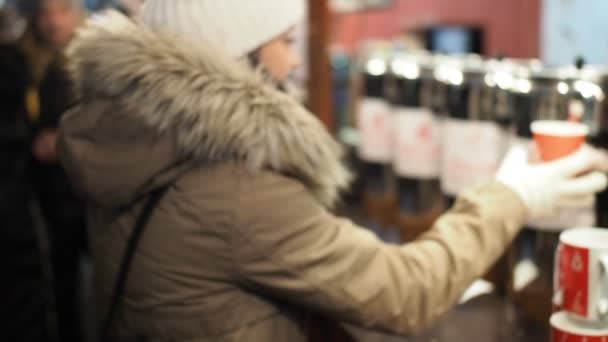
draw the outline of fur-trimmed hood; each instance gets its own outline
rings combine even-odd
[[[117,13],[109,13],[101,17],[95,17],[80,31],[67,52],[68,64],[81,105],[65,116],[61,126],[58,146],[62,162],[79,190],[92,200],[111,205],[122,205],[161,183],[167,183],[192,162],[208,164],[229,161],[241,162],[253,170],[268,169],[297,178],[325,205],[330,206],[335,202],[341,190],[348,186],[351,175],[341,162],[342,150],[316,117],[307,111],[289,96],[275,89],[263,76],[244,64],[233,60],[207,44],[192,45],[167,34],[153,33]]]

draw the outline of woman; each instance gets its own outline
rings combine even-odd
[[[305,341],[317,314],[346,322],[402,334],[413,333],[436,319],[456,302],[465,288],[488,269],[519,231],[526,218],[555,210],[560,200],[584,201],[606,186],[606,177],[598,172],[572,181],[568,177],[593,168],[606,167],[606,157],[588,149],[563,161],[539,167],[525,165],[521,152],[511,154],[496,181],[471,190],[419,241],[402,247],[385,245],[367,231],[327,211],[349,183],[350,175],[340,161],[341,150],[315,117],[276,87],[299,61],[290,47],[289,29],[304,15],[301,0],[146,0],[139,24],[113,13],[88,24],[72,44],[68,55],[82,104],[65,117],[60,128],[59,145],[60,156],[73,181],[89,203],[89,236],[97,271],[101,314],[106,315],[109,298],[129,234],[144,203],[157,188],[169,187],[150,220],[136,253],[119,315],[112,329],[117,341],[140,336],[155,341]],[[267,72],[255,72],[251,61]]]

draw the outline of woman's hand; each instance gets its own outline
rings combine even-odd
[[[497,180],[512,188],[522,198],[528,209],[529,218],[535,218],[549,216],[555,213],[561,207],[584,207],[593,203],[595,193],[603,191],[608,186],[608,178],[604,172],[608,172],[608,155],[604,152],[586,145],[577,152],[560,160],[545,163],[531,164],[528,151],[523,146],[515,146],[507,154],[496,176]]]

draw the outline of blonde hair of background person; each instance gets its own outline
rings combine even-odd
[[[562,202],[583,203],[606,186],[606,176],[598,171],[573,179],[584,170],[608,170],[607,156],[587,147],[570,158],[543,165],[528,165],[526,151],[512,150],[494,181],[469,189],[421,240],[402,246],[384,244],[368,231],[330,212],[341,191],[349,187],[350,173],[341,162],[342,150],[314,115],[276,87],[300,61],[290,48],[290,28],[303,18],[304,2],[299,0],[147,0],[136,23],[116,13],[96,18],[78,35],[68,52],[71,71],[82,102],[62,120],[58,146],[64,167],[89,206],[89,238],[96,269],[100,317],[104,317],[124,247],[142,205],[155,190],[168,186],[167,193],[153,213],[134,259],[118,319],[112,327],[115,342],[143,336],[151,340],[232,341],[303,341],[309,337],[318,316],[400,334],[411,334],[430,324],[455,304],[465,289],[489,268],[516,236],[527,218],[557,212]],[[253,70],[247,60],[255,60],[273,79]]]

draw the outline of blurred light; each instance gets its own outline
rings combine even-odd
[[[391,67],[394,73],[402,76],[408,79],[417,79],[420,75],[420,70],[419,66],[415,63],[403,60],[396,59],[391,63]]]
[[[532,89],[532,83],[527,79],[518,79],[516,83],[516,88],[519,92],[524,93],[529,93]]]
[[[574,83],[574,89],[582,95],[586,99],[594,97],[597,99],[602,99],[604,95],[602,89],[596,84],[587,81],[583,81],[579,80]]]
[[[448,78],[449,82],[454,85],[460,85],[462,84],[464,80],[464,76],[462,72],[458,70],[452,70]]]
[[[529,65],[531,70],[534,71],[538,71],[542,70],[543,65],[541,60],[537,59],[532,59]]]
[[[441,81],[444,82],[448,82],[451,71],[451,68],[446,66],[440,66],[434,71],[434,75],[436,79]]]
[[[557,89],[560,94],[565,95],[569,92],[570,88],[568,84],[567,83],[562,81],[557,84]]]
[[[577,72],[576,68],[573,66],[569,66],[567,67],[563,67],[557,70],[558,77],[561,79],[563,79],[572,78],[576,76]]]
[[[568,106],[568,111],[569,117],[576,118],[574,119],[580,120],[583,116],[585,111],[585,107],[583,102],[578,100],[571,100],[571,101]]]
[[[366,67],[368,73],[374,76],[380,76],[386,73],[387,69],[387,67],[386,63],[383,59],[377,58],[373,58],[368,61]]]
[[[515,82],[513,75],[507,72],[502,71],[495,73],[495,79],[496,83],[500,88],[505,90],[513,88],[513,86]]]
[[[492,87],[496,86],[496,83],[493,75],[491,74],[486,74],[484,78],[484,82],[490,87]]]
[[[530,78],[531,70],[534,70],[531,68],[527,68],[523,66],[515,66],[515,70],[514,75],[515,75],[520,78],[524,78],[526,79]]]

